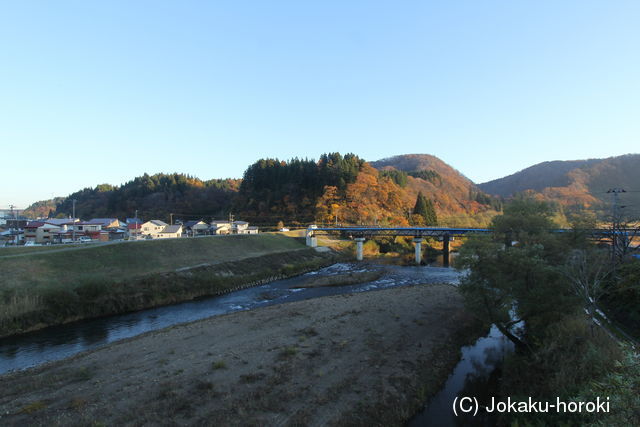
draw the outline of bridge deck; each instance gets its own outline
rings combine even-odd
[[[484,234],[493,233],[493,230],[485,228],[460,228],[438,227],[386,227],[364,226],[356,226],[352,227],[321,227],[307,229],[312,233],[345,233],[356,237],[373,236],[391,236],[436,237],[441,237],[445,236],[456,237],[463,236],[469,234]],[[594,237],[609,237],[613,234],[618,235],[629,235],[629,232],[625,230],[613,231],[609,229],[592,229],[590,230],[583,230]],[[550,231],[559,233],[575,231],[571,229],[558,229]]]
[[[470,228],[424,227],[320,227],[308,230],[314,233],[322,232],[325,233],[335,233],[337,232],[350,234],[356,236],[383,236],[387,235],[402,236],[425,237],[457,236],[461,236],[472,233],[491,233],[492,231],[488,229]]]

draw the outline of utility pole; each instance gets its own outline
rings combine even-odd
[[[135,240],[138,240],[138,236],[139,232],[138,227],[139,226],[138,219],[138,211],[136,208],[135,213],[135,219],[134,217],[135,225]]]
[[[612,188],[607,191],[608,194],[612,194],[612,213],[611,236],[612,244],[611,259],[613,271],[613,276],[615,281],[616,260],[617,249],[618,243],[618,238],[617,234],[620,229],[620,225],[619,208],[618,204],[619,200],[619,194],[627,192],[621,188]]]
[[[16,246],[19,242],[19,235],[17,231],[19,229],[18,225],[17,214],[17,210],[14,212],[15,205],[11,204],[10,206],[11,212],[11,214],[14,218],[14,223],[12,228],[9,229],[14,229],[14,227],[16,231],[14,237],[14,242]]]
[[[170,213],[170,225],[173,225],[173,213]]]
[[[15,217],[14,218],[14,228],[18,229],[17,224],[17,210],[14,214],[14,208],[17,206],[13,205],[10,205],[11,212],[11,216]]]
[[[72,199],[72,218],[73,222],[72,231],[72,240],[74,243],[76,239],[75,236],[76,229],[75,220],[75,211],[76,199]]]

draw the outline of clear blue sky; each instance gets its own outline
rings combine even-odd
[[[0,209],[12,203],[25,208],[29,203],[103,183],[120,184],[146,172],[183,172],[202,178],[241,177],[247,165],[262,157],[317,157],[325,151],[355,152],[369,161],[404,153],[427,153],[437,155],[476,182],[498,178],[544,160],[604,157],[640,151],[640,1],[631,1],[325,1],[43,1],[0,1]]]

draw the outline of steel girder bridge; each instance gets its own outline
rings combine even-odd
[[[307,230],[307,245],[314,247],[317,245],[316,235],[321,234],[338,234],[344,237],[353,238],[356,242],[356,253],[358,261],[363,259],[363,242],[368,238],[372,238],[378,236],[405,236],[412,237],[415,244],[415,255],[416,263],[420,265],[421,259],[421,245],[424,237],[430,237],[436,238],[443,242],[443,264],[445,267],[449,266],[449,256],[450,254],[449,243],[454,237],[461,237],[470,234],[482,234],[491,233],[492,231],[488,229],[468,228],[424,227],[385,227],[365,226],[343,227],[317,227],[312,225]]]
[[[346,238],[353,238],[356,242],[356,253],[358,261],[363,259],[363,242],[368,238],[373,238],[377,236],[403,236],[412,237],[415,244],[415,258],[418,265],[421,261],[421,245],[424,238],[429,237],[436,238],[443,242],[443,265],[448,267],[450,253],[449,242],[456,237],[462,237],[472,234],[486,234],[493,233],[493,230],[484,228],[459,228],[437,227],[381,227],[373,226],[319,227],[312,225],[307,230],[306,236],[307,245],[313,247],[317,245],[316,236],[320,234],[337,234]],[[592,229],[579,231],[589,234],[590,238],[601,242],[605,240],[613,242],[621,238],[628,238],[636,234],[637,230]],[[570,229],[555,229],[553,233],[567,233],[575,231]]]

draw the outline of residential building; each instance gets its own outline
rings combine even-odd
[[[127,230],[128,236],[130,240],[136,240],[142,237],[142,224],[138,223],[131,223],[127,225]]]
[[[59,235],[62,230],[61,226],[51,224],[44,222],[37,222],[31,222],[25,226],[24,238],[26,241],[33,242],[40,244],[49,244],[59,241]]]
[[[68,228],[75,223],[81,221],[77,218],[49,218],[42,221],[46,223],[53,225],[58,226],[66,230]]]
[[[219,235],[230,234],[231,232],[231,224],[229,221],[223,220],[215,220],[210,223],[210,233],[215,235]]]
[[[258,227],[256,226],[248,226],[244,231],[246,232],[243,234],[258,234]]]
[[[24,240],[27,242],[36,242],[37,238],[37,229],[45,224],[43,223],[45,222],[33,221],[25,225],[24,230]]]
[[[154,238],[158,238],[158,236],[162,231],[168,224],[160,220],[151,220],[141,224],[141,233],[143,237]]]
[[[115,229],[119,227],[120,225],[120,221],[116,218],[94,218],[86,222],[93,224],[99,224],[103,230],[108,229]]]
[[[183,224],[185,234],[192,236],[204,235],[209,234],[209,225],[203,221],[197,220],[199,221],[188,221]]]
[[[93,240],[102,241],[109,241],[109,231],[102,229],[102,225],[100,223],[89,221],[85,222],[78,222],[74,223],[72,227],[76,232],[76,238],[80,235],[88,237]],[[68,234],[68,231],[65,233]]]
[[[183,228],[182,225],[177,224],[179,225],[167,225],[163,228],[161,232],[157,233],[156,237],[153,238],[176,238],[181,237],[183,232]]]
[[[234,234],[247,234],[246,231],[249,225],[249,223],[245,221],[234,221],[231,225],[231,232]]]
[[[78,232],[83,232],[81,233],[90,232],[97,232],[101,231],[102,227],[101,225],[97,223],[87,222],[77,222],[73,224],[73,229],[75,229],[77,233]]]

